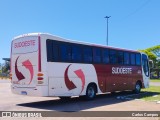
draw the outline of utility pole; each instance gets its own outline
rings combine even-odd
[[[108,47],[108,19],[112,16],[105,16],[107,17],[103,17],[107,19],[107,33],[106,40],[106,44]]]

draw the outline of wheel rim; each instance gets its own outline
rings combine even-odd
[[[88,90],[88,96],[91,98],[93,98],[95,93],[94,88],[90,87]]]
[[[139,84],[136,84],[136,91],[139,92],[141,88]]]

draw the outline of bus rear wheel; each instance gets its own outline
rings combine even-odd
[[[139,82],[137,82],[135,86],[134,93],[139,94],[141,90],[141,83]]]
[[[87,100],[93,100],[95,98],[96,94],[96,87],[92,84],[88,86],[86,92],[86,96],[85,96]]]

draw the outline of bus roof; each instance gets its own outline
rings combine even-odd
[[[26,33],[28,34],[24,34],[14,37],[13,40],[24,37],[31,36],[48,36],[48,39],[53,39],[54,37],[54,40],[66,42],[75,43],[85,45],[93,46],[97,47],[106,48],[118,50],[127,51],[139,53],[142,53],[136,50],[127,49],[121,48],[110,46],[103,45],[99,44],[86,42],[75,40],[67,39],[54,35],[47,33]]]

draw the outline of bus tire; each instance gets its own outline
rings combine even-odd
[[[93,100],[95,98],[96,94],[96,88],[94,84],[90,84],[90,86],[89,84],[86,91],[86,95],[85,96],[87,100]]]
[[[139,94],[141,90],[141,84],[138,80],[138,82],[136,82],[135,86],[134,93]]]

